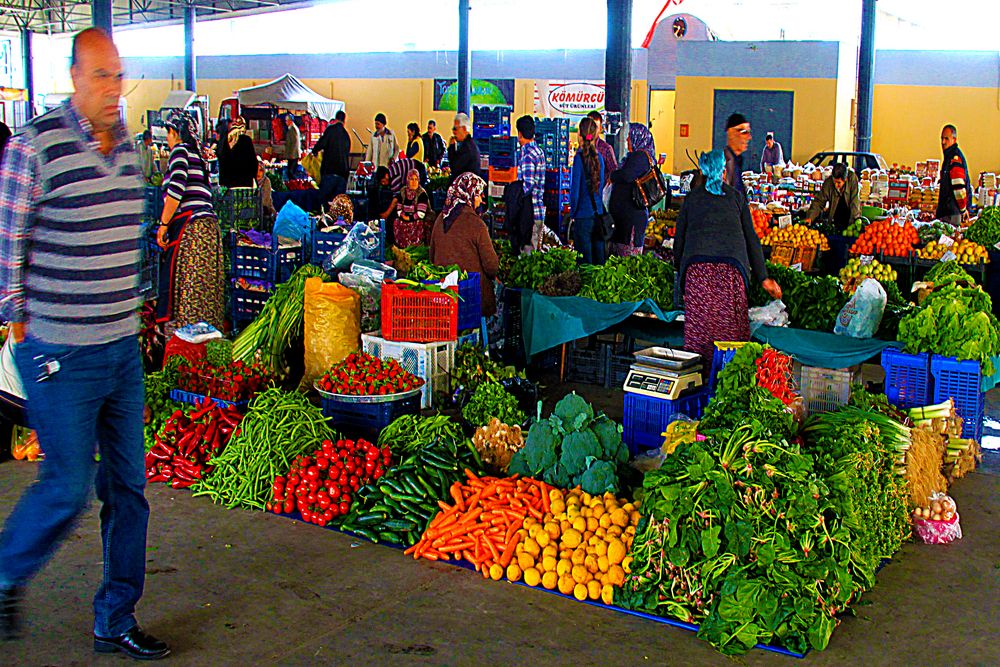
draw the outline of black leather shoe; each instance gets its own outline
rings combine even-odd
[[[121,636],[113,638],[104,638],[94,635],[94,650],[99,653],[109,653],[122,652],[137,660],[159,660],[169,655],[170,650],[166,643],[155,638],[143,632],[137,624]]]
[[[21,635],[20,605],[22,597],[22,590],[17,587],[0,588],[0,640],[6,641],[19,639]]]

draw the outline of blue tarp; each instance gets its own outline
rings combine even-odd
[[[630,302],[615,304],[606,304],[582,297],[546,297],[529,290],[521,290],[523,338],[526,352],[529,357],[544,351],[606,330],[624,321],[637,312],[648,312],[665,322],[673,322],[682,311],[663,311],[656,303],[649,299],[639,302]]]
[[[873,357],[880,356],[885,347],[898,346],[898,343],[874,339],[859,339],[823,332],[783,327],[760,326],[753,335],[755,339],[768,344],[778,350],[788,354],[804,365],[824,368],[839,369],[864,363]]]

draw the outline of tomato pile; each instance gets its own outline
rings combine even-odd
[[[394,359],[382,360],[366,353],[352,353],[320,378],[317,382],[319,389],[326,392],[343,395],[383,395],[399,393],[419,388],[424,384],[424,380],[408,372]]]
[[[898,257],[908,257],[919,242],[919,237],[916,229],[909,220],[902,227],[889,218],[873,222],[868,225],[850,248],[850,252],[855,254],[870,255],[880,252],[887,256]]]
[[[792,383],[791,365],[792,361],[790,357],[772,348],[765,348],[762,355],[756,361],[757,370],[756,374],[758,385],[767,390],[786,405],[791,404],[796,398]]]
[[[235,403],[247,400],[267,386],[272,378],[264,367],[256,363],[250,364],[237,360],[224,367],[213,366],[204,358],[192,364],[188,362],[180,364],[179,371],[178,385],[181,390]]]
[[[293,463],[286,478],[278,475],[274,480],[272,501],[266,505],[267,511],[289,514],[298,509],[304,521],[324,527],[340,517],[349,513],[354,496],[361,487],[382,477],[391,462],[391,452],[388,446],[380,448],[362,439],[357,441],[340,440],[335,443],[330,440],[323,441],[322,446],[310,455],[297,458]]]
[[[176,489],[189,487],[213,470],[208,464],[211,458],[223,449],[238,430],[242,415],[232,408],[221,408],[213,400],[205,398],[189,415],[180,410],[175,411],[166,421],[160,432],[155,437],[155,444],[145,456],[147,482],[152,483],[164,482]]]

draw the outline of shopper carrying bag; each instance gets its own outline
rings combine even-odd
[[[606,261],[606,242],[613,233],[613,224],[603,205],[603,200],[599,203],[596,194],[601,192],[601,185],[604,181],[604,161],[596,149],[597,129],[596,123],[591,118],[584,118],[579,125],[579,146],[572,167],[570,201],[572,222],[570,237],[573,241],[576,250],[580,252],[584,263],[601,265]]]

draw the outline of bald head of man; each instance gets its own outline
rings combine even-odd
[[[124,73],[120,57],[112,40],[105,31],[97,28],[89,28],[77,34],[73,42],[71,62],[71,75],[74,86],[73,100],[76,107],[93,126],[95,132],[106,132],[119,123],[118,107],[123,85]]]

